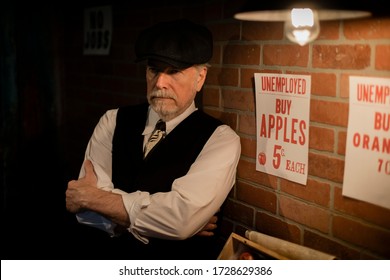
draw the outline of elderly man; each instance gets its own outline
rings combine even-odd
[[[235,182],[237,166],[241,149],[239,136],[227,125],[196,108],[194,99],[203,86],[212,54],[213,43],[210,31],[205,27],[186,20],[176,20],[157,24],[143,31],[136,41],[135,52],[139,63],[146,61],[147,103],[108,110],[101,118],[95,129],[86,149],[85,158],[78,180],[69,181],[66,193],[66,206],[69,212],[76,213],[79,222],[105,230],[110,238],[96,246],[104,258],[112,259],[212,259],[217,257],[216,237],[212,231],[215,227],[215,215],[221,207]]]

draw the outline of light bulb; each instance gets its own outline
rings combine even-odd
[[[320,30],[320,25],[318,15],[316,11],[308,8],[293,8],[290,13],[290,15],[286,21],[284,27],[286,36],[289,40],[302,46],[313,41],[318,37]]]

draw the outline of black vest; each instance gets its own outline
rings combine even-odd
[[[153,150],[146,160],[143,159],[143,132],[147,117],[148,103],[142,105],[123,107],[118,110],[115,130],[113,139],[112,158],[112,179],[114,186],[128,192],[140,190],[152,193],[170,191],[172,183],[175,179],[185,175],[198,156],[207,141],[218,126],[223,123],[199,110],[194,112],[184,120],[159,143],[157,148]],[[130,259],[205,259],[216,257],[216,255],[204,254],[213,250],[215,238],[203,237],[195,237],[182,241],[172,241],[157,239],[151,239],[149,245],[144,245],[130,234],[126,234],[115,241],[127,255],[123,258]]]

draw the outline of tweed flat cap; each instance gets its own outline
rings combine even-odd
[[[157,60],[168,64],[180,69],[187,68],[194,65],[206,63],[211,59],[213,51],[213,41],[211,32],[205,27],[185,19],[162,22],[148,28],[141,32],[135,44],[136,61],[151,60]]]

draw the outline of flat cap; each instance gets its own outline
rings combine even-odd
[[[211,59],[213,51],[213,41],[211,32],[205,27],[185,19],[161,22],[153,26],[146,29],[140,33],[135,44],[136,61],[151,60],[158,60],[180,69],[187,68],[194,65],[206,63]]]

